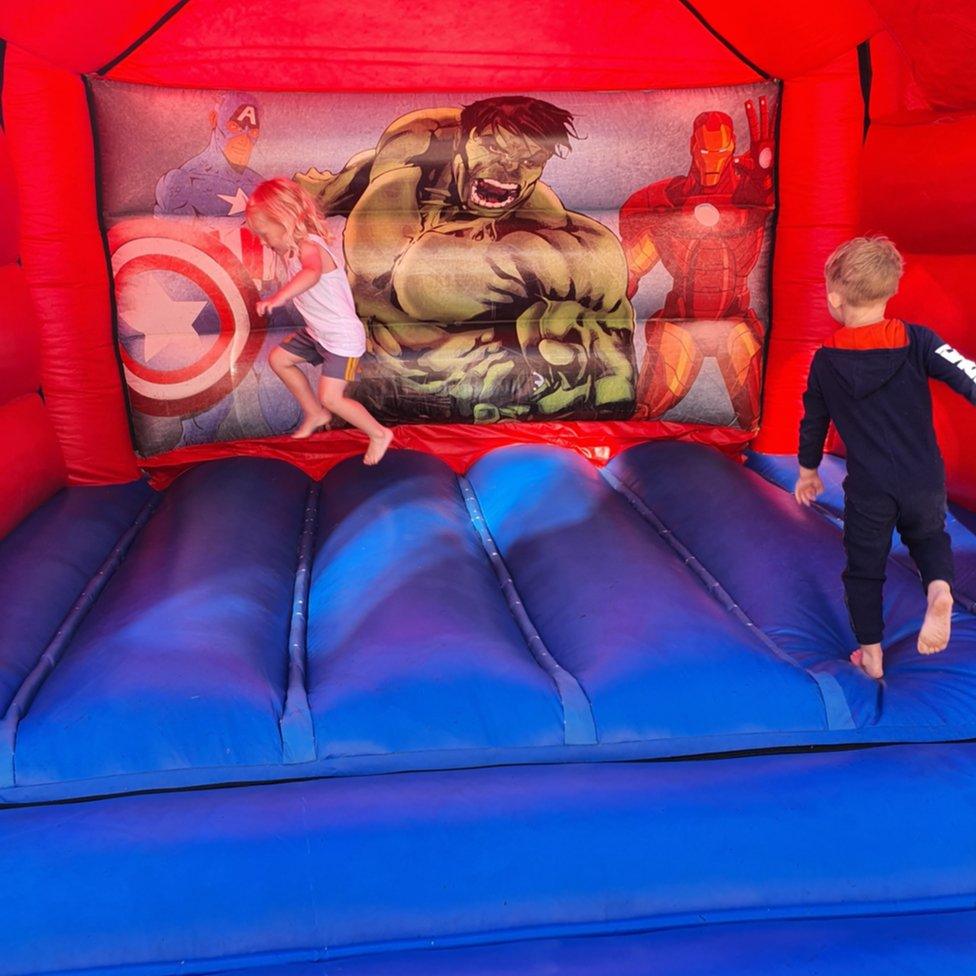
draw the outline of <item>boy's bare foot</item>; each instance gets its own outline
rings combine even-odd
[[[385,427],[380,435],[370,436],[369,441],[369,446],[364,456],[364,464],[372,466],[377,464],[383,457],[393,440],[393,432]]]
[[[880,644],[862,645],[850,655],[851,663],[860,668],[870,677],[877,679],[883,678],[883,652]]]
[[[307,414],[303,416],[303,420],[299,425],[291,434],[292,439],[303,439],[307,438],[320,429],[328,425],[333,419],[332,413],[324,409],[316,414]]]
[[[919,652],[923,654],[933,654],[941,651],[948,645],[951,628],[951,618],[953,606],[953,599],[948,582],[941,580],[935,580],[928,585],[928,606],[919,635],[917,646]]]

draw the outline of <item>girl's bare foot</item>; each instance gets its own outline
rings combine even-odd
[[[917,645],[918,651],[923,654],[932,654],[943,650],[948,644],[950,635],[953,600],[949,584],[942,580],[935,580],[928,585],[928,606],[919,635]]]
[[[324,409],[314,414],[305,414],[300,424],[291,434],[292,439],[303,439],[307,438],[320,429],[328,425],[333,419],[332,414],[328,411]]]
[[[382,433],[375,436],[370,436],[369,441],[369,446],[364,456],[364,464],[372,466],[377,464],[383,457],[393,440],[393,432],[384,427]]]
[[[851,663],[860,668],[870,677],[877,679],[883,678],[883,652],[880,644],[862,645],[850,655]]]

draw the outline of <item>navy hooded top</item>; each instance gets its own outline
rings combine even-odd
[[[820,464],[829,423],[833,421],[847,449],[848,486],[898,493],[943,487],[945,471],[933,428],[929,378],[940,379],[976,405],[976,364],[960,354],[927,328],[906,323],[907,345],[895,348],[857,349],[823,347],[816,352],[811,365],[800,430],[799,464],[815,470]]]

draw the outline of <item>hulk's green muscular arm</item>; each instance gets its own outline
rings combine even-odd
[[[529,361],[543,379],[535,401],[535,409],[538,414],[551,418],[588,412],[599,418],[627,418],[634,410],[634,370],[631,357],[633,323],[629,303],[624,299],[609,309],[596,310],[574,301],[539,300],[519,316],[516,327],[520,343]]]
[[[393,285],[401,308],[414,320],[452,324],[498,319],[500,310],[511,308],[518,340],[528,368],[538,376],[532,403],[534,413],[547,417],[587,413],[597,417],[626,417],[632,411],[634,399],[633,310],[625,295],[626,271],[621,245],[603,225],[577,214],[535,211],[515,230],[489,220],[448,222],[418,237],[394,264]]]
[[[635,314],[626,296],[626,268],[620,245],[608,230],[594,220],[574,214],[566,228],[540,230],[528,250],[537,258],[527,265],[538,292],[535,301],[517,317],[516,328],[522,350],[542,381],[535,399],[535,412],[541,416],[554,417],[591,412],[597,418],[625,418],[633,411],[634,399],[633,331]],[[527,242],[515,240],[515,248]]]
[[[391,170],[408,165],[427,154],[436,135],[452,135],[457,124],[459,112],[455,109],[433,109],[417,111],[399,118],[384,131],[375,148],[362,151],[352,156],[337,174],[311,167],[304,173],[296,173],[294,179],[309,192],[327,216],[336,215],[347,216],[372,180]]]

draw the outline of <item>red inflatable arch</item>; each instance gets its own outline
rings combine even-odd
[[[822,265],[838,242],[861,231],[889,234],[907,256],[907,274],[892,311],[937,328],[948,341],[971,351],[976,339],[967,291],[976,269],[972,230],[976,188],[966,168],[976,149],[976,86],[968,63],[976,33],[976,10],[963,1],[905,6],[892,0],[826,0],[817,4],[782,4],[759,0],[564,2],[544,0],[531,9],[510,0],[485,0],[473,24],[470,9],[451,0],[416,0],[407,18],[393,3],[302,0],[283,6],[270,0],[140,0],[129,3],[50,1],[41,17],[33,4],[6,3],[0,14],[0,35],[6,42],[3,81],[4,140],[0,146],[0,274],[7,299],[0,328],[0,412],[3,416],[0,479],[0,529],[7,529],[61,485],[126,481],[140,473],[131,444],[112,331],[112,312],[104,244],[97,217],[91,122],[82,73],[159,86],[209,88],[253,85],[277,91],[620,90],[739,84],[766,78],[782,79],[777,230],[773,262],[772,305],[761,427],[752,447],[765,453],[793,452],[808,360],[831,326],[823,304]],[[967,444],[973,425],[963,403],[936,392],[938,428],[956,501],[976,505],[976,458]]]

